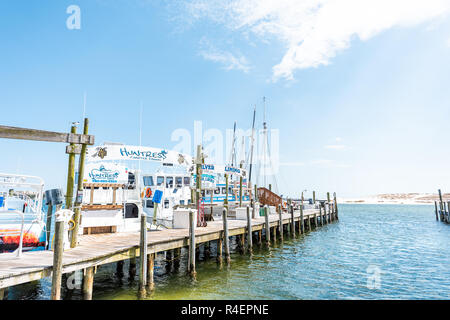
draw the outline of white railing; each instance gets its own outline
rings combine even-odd
[[[20,258],[22,254],[23,243],[24,225],[24,213],[19,211],[9,211],[6,213],[1,213],[0,217],[1,217],[3,221],[5,217],[7,219],[13,217],[17,219],[18,215],[21,219],[21,224],[20,233],[19,230],[0,230],[0,237],[11,236],[20,236],[18,249],[11,253],[0,254],[0,260],[3,260],[5,258],[9,258],[12,256],[16,256],[16,258]],[[13,219],[12,218],[9,222],[13,221]]]

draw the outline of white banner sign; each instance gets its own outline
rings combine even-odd
[[[122,145],[103,145],[105,146],[91,147],[87,149],[87,162],[118,160],[133,160],[154,161],[168,164],[189,166],[192,165],[192,157],[188,155],[182,154],[175,151],[149,147],[145,147]]]
[[[223,175],[226,174],[231,175],[242,176],[244,179],[246,176],[246,170],[240,168],[236,168],[231,166],[220,165],[202,164],[202,173],[205,174],[209,173],[210,174],[219,174]],[[191,169],[191,172],[195,173],[195,166],[191,166],[190,171]]]

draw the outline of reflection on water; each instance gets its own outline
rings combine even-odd
[[[186,273],[187,252],[183,252],[182,260],[178,268],[164,261],[164,255],[160,254],[155,263],[155,290],[149,295],[148,299],[450,299],[450,249],[448,245],[450,238],[450,226],[435,221],[433,206],[373,205],[340,205],[339,222],[324,226],[297,239],[286,238],[283,244],[278,243],[269,249],[256,247],[252,256],[236,253],[232,255],[232,263],[230,269],[225,265],[219,267],[215,260],[216,243],[212,243],[211,258],[205,259],[201,250],[197,268],[197,280],[193,281]],[[123,278],[116,275],[115,264],[99,267],[94,284],[94,299],[137,299],[138,277],[128,279],[128,262],[125,262]],[[11,291],[10,298],[21,299],[48,299],[50,292],[50,279],[18,287]],[[63,290],[63,297],[67,299],[81,299],[80,290]]]

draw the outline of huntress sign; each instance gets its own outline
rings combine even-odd
[[[103,161],[137,160],[148,161],[154,161],[168,164],[190,166],[192,163],[192,157],[178,152],[169,150],[149,147],[132,146],[124,145],[103,145],[105,146],[91,147],[87,149],[87,158],[88,162]]]

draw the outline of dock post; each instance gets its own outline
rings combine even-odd
[[[217,241],[217,255],[216,259],[219,264],[221,265],[223,260],[222,256],[223,252],[223,242],[224,232],[221,232],[221,234],[218,240]]]
[[[145,297],[146,293],[147,277],[146,279],[147,271],[147,253],[148,249],[147,244],[147,228],[146,215],[143,211],[141,214],[141,219],[140,242],[140,259],[139,282],[139,294],[140,298]]]
[[[307,218],[308,231],[311,231],[312,230],[311,223],[311,217],[309,214]]]
[[[80,221],[82,200],[84,169],[86,152],[87,148],[87,144],[81,144],[81,152],[79,158],[78,176],[77,189],[77,193],[75,202],[74,215],[74,228],[72,232],[71,243],[71,248],[75,248],[78,243],[78,236]],[[89,120],[85,117],[84,122],[83,134],[88,135]]]
[[[313,192],[313,203],[314,205],[316,200],[315,191],[313,191]]]
[[[258,231],[258,245],[261,246],[262,244],[262,229]]]
[[[223,211],[222,215],[223,217],[223,226],[224,232],[223,230],[224,238],[224,248],[226,261],[228,265],[229,265],[231,261],[230,256],[229,237],[228,223],[227,216],[227,212],[228,212],[227,208],[224,208]]]
[[[147,276],[147,287],[149,291],[153,291],[154,289],[154,263],[156,254],[154,253],[150,253],[147,257],[148,261]]]
[[[5,288],[1,288],[0,291],[0,301],[4,300],[5,294],[5,290],[6,290]]]
[[[292,237],[295,237],[296,236],[295,231],[295,227],[294,212],[294,208],[292,204],[290,205],[291,221],[291,233]]]
[[[282,215],[282,211],[281,204],[279,204],[278,207],[279,223],[279,232],[281,241],[283,241],[284,236],[283,233],[283,226]]]
[[[252,204],[252,219],[255,219],[256,217],[256,201],[253,201]]]
[[[84,300],[92,300],[93,289],[94,275],[94,267],[89,267],[85,269],[85,274],[83,284],[83,296]]]
[[[304,221],[303,204],[303,199],[300,206],[300,226],[301,234],[304,234],[305,230]]]
[[[136,257],[133,257],[129,259],[129,277],[130,281],[133,281],[136,274]]]
[[[269,214],[269,209],[267,205],[264,206],[265,220],[265,226],[266,244],[268,246],[270,246],[270,231]]]
[[[121,279],[123,277],[124,273],[123,271],[124,261],[122,260],[123,261],[118,261],[116,265],[116,275]]]
[[[250,212],[250,208],[247,204],[247,245],[248,251],[251,256],[252,252],[253,242],[252,235],[252,222]]]
[[[434,202],[435,206],[435,209],[436,221],[440,221],[439,220],[438,212],[437,201]]]
[[[448,202],[447,203],[447,208],[446,219],[446,223],[450,223],[450,201]]]
[[[323,221],[322,208],[319,204],[319,210],[320,224],[322,226],[324,225]]]
[[[188,271],[193,278],[195,278],[196,274],[195,265],[196,249],[195,236],[195,223],[196,223],[193,210],[190,210],[189,213],[189,258]]]
[[[338,207],[336,193],[335,191],[333,194],[334,199],[335,215],[335,219],[338,220],[339,220],[338,215]]]
[[[244,233],[240,235],[239,236],[239,246],[240,254],[245,254],[245,233]]]
[[[52,279],[51,300],[60,300],[61,296],[62,269],[62,263],[64,244],[64,223],[65,223],[63,215],[56,214],[54,241],[53,264],[52,275]]]

